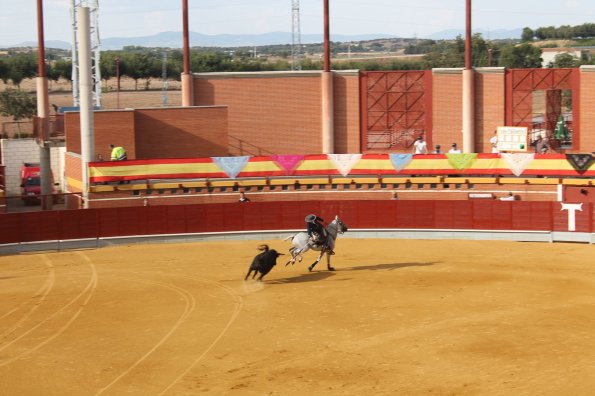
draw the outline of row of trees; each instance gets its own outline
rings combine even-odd
[[[117,75],[129,77],[135,81],[137,90],[139,79],[145,82],[145,89],[149,88],[151,79],[162,79],[164,69],[168,79],[179,81],[183,67],[183,54],[181,50],[173,49],[153,49],[141,47],[126,47],[121,51],[104,51],[101,55],[100,67],[102,79],[112,79]],[[405,49],[405,53],[410,55],[424,54],[423,57],[407,60],[391,58],[379,58],[362,61],[336,60],[331,67],[335,69],[385,70],[425,70],[433,68],[460,67],[464,66],[465,50],[465,40],[460,36],[453,40],[412,40]],[[285,47],[280,46],[281,54],[275,54],[269,46],[267,52],[257,57],[254,49],[192,49],[190,63],[192,72],[218,72],[273,71],[290,70],[292,66]],[[537,68],[542,66],[541,49],[527,42],[517,44],[513,40],[488,42],[479,34],[475,34],[472,39],[473,67],[498,66],[513,68]],[[0,79],[6,83],[10,82],[17,88],[23,80],[37,76],[37,53],[32,51],[27,53],[16,53],[0,58]],[[46,72],[49,79],[56,81],[61,78],[68,80],[72,80],[72,64],[67,58],[48,60]],[[558,55],[551,67],[575,67],[585,64],[592,64],[593,60],[586,58],[578,59],[569,54]],[[322,66],[320,56],[303,56],[299,66],[304,70],[320,70]],[[340,43],[332,45],[334,53],[345,50],[345,46]]]
[[[574,26],[565,25],[558,27],[551,26],[547,27],[541,27],[534,30],[528,27],[523,28],[521,40],[524,41],[532,41],[535,39],[541,40],[554,39],[582,39],[595,37],[595,23],[585,23],[585,24]]]
[[[529,43],[516,44],[510,41],[488,42],[484,40],[481,34],[475,34],[472,38],[472,63],[474,67],[497,66],[511,68],[542,68],[542,49]],[[465,42],[461,36],[452,41],[439,41],[425,40],[415,44],[410,44],[406,49],[406,53],[411,54],[425,53],[420,69],[447,67],[462,67],[464,63],[465,51],[464,53]],[[593,64],[593,60],[586,57],[579,59],[570,54],[559,54],[549,67],[563,68],[576,67],[586,64]]]
[[[121,51],[106,51],[101,53],[100,68],[102,79],[110,79],[117,75],[129,77],[137,82],[141,79],[148,81],[154,78],[161,78],[165,67],[167,78],[179,80],[183,67],[183,54],[181,50],[170,50],[164,51],[145,48],[126,48]],[[191,70],[195,72],[214,72],[280,70],[286,70],[290,69],[289,61],[283,60],[269,62],[264,58],[255,58],[232,56],[226,52],[210,50],[202,52],[191,51]],[[37,53],[33,52],[17,53],[0,59],[0,78],[6,85],[9,81],[17,88],[23,80],[37,76]],[[61,59],[47,62],[46,67],[46,74],[49,79],[55,81],[61,78],[72,80],[72,64],[70,60]]]

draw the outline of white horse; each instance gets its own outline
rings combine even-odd
[[[328,270],[333,271],[334,269],[330,264],[330,258],[329,249],[334,251],[335,241],[338,235],[348,231],[348,227],[342,222],[338,216],[335,216],[335,219],[325,228],[328,236],[328,247],[324,245],[315,245],[313,246],[309,244],[309,237],[307,232],[302,232],[289,236],[283,240],[292,240],[292,246],[289,250],[291,258],[285,265],[294,264],[297,258],[300,263],[302,260],[302,254],[311,249],[317,251],[321,251],[315,262],[308,267],[308,270],[311,271],[321,259],[326,252],[327,258],[327,266]]]

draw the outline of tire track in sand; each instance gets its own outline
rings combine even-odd
[[[91,277],[85,289],[58,310],[8,343],[0,347],[1,352],[48,322],[87,294],[87,295],[77,311],[71,316],[69,320],[53,334],[45,339],[34,347],[24,351],[10,358],[0,362],[0,367],[7,365],[20,358],[31,354],[46,345],[66,331],[79,316],[93,295],[98,283],[98,278],[95,266],[89,258],[82,252],[77,252],[89,265],[91,272]]]

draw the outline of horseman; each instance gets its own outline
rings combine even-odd
[[[326,251],[331,255],[334,255],[335,253],[331,248],[329,244],[329,240],[327,231],[323,224],[325,220],[320,217],[313,214],[310,214],[306,216],[305,220],[307,224],[307,231],[309,238],[308,243],[310,247],[317,245],[323,246]]]

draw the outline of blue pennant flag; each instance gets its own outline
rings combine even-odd
[[[405,168],[411,162],[413,158],[413,154],[388,154],[390,155],[390,159],[393,166],[397,171],[398,172]]]
[[[238,157],[212,157],[213,162],[219,166],[228,176],[230,178],[235,178],[242,170],[249,161],[250,156],[242,156]]]

